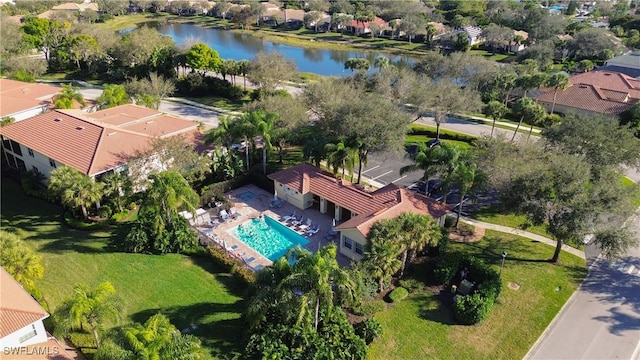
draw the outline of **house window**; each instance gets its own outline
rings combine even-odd
[[[20,172],[26,172],[27,170],[25,162],[21,159],[20,158],[16,158],[16,161],[17,167]]]
[[[10,140],[12,147],[13,152],[18,155],[22,156],[21,148],[19,144],[19,143],[16,142],[12,140]]]
[[[363,255],[364,253],[363,245],[358,242],[355,242],[355,252],[360,255]]]
[[[55,160],[54,160],[50,158],[49,159],[49,163],[51,167],[56,168],[57,168]]]
[[[40,173],[39,169],[35,166],[32,166],[32,170],[35,174],[39,174]]]
[[[345,248],[352,249],[353,247],[353,240],[345,236],[344,239],[343,244]]]
[[[32,149],[28,148],[28,154],[32,157],[34,157],[34,153]]]
[[[32,329],[27,333],[23,335],[19,338],[19,342],[22,343],[23,343],[32,338],[36,336],[37,334],[35,327],[36,326],[32,324]]]

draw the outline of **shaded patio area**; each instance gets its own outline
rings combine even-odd
[[[279,208],[271,208],[270,204],[273,200],[274,195],[254,185],[247,185],[231,191],[226,194],[236,212],[237,216],[231,216],[226,220],[222,219],[231,213],[222,207],[214,207],[206,209],[213,224],[220,223],[214,226],[197,226],[200,244],[224,247],[229,253],[243,261],[249,267],[255,270],[271,265],[272,261],[262,255],[245,243],[230,234],[229,230],[247,221],[258,217],[262,214],[278,221],[294,231],[301,228],[289,226],[291,221],[287,222],[283,219],[295,211],[297,217],[303,216],[303,225],[310,218],[311,228],[318,227],[318,232],[312,235],[306,235],[304,231],[295,231],[302,235],[309,241],[304,247],[311,252],[315,252],[320,248],[331,243],[337,244],[339,236],[328,236],[332,228],[333,218],[313,208],[301,210],[284,201]],[[344,267],[349,266],[351,259],[342,254],[337,253],[337,262]],[[226,212],[220,214],[223,208]]]

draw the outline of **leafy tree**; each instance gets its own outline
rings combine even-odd
[[[72,38],[70,45],[70,52],[73,59],[76,63],[78,70],[81,70],[80,62],[81,60],[85,62],[89,65],[89,70],[92,69],[90,65],[93,57],[99,53],[100,49],[98,42],[92,37],[88,35],[84,34],[80,34]]]
[[[593,62],[587,58],[576,63],[576,71],[579,72],[588,72],[592,70],[595,66]]]
[[[74,287],[74,293],[72,298],[66,300],[54,313],[56,336],[63,336],[68,334],[72,330],[87,330],[91,332],[95,341],[96,347],[99,348],[101,343],[99,333],[107,321],[116,321],[120,320],[122,308],[120,300],[116,297],[116,293],[115,289],[111,283],[107,281],[98,285],[94,288],[90,288],[84,284],[79,284]]]
[[[537,115],[538,111],[538,104],[533,100],[527,97],[524,97],[517,100],[514,105],[513,110],[514,113],[520,115],[520,119],[518,124],[515,130],[511,141],[514,141],[518,131],[523,121],[526,120],[531,124],[534,119]]]
[[[567,48],[571,53],[573,59],[580,60],[585,59],[598,60],[602,59],[602,55],[605,50],[611,50],[615,53],[619,53],[619,48],[614,41],[614,39],[609,35],[607,30],[599,28],[586,28],[574,34],[573,39],[569,41]]]
[[[619,119],[619,124],[622,126],[627,126],[634,131],[636,137],[640,138],[640,102],[636,102],[631,108],[624,111],[620,114]]]
[[[62,84],[62,90],[54,99],[54,107],[61,109],[72,109],[74,106],[74,102],[76,102],[83,106],[87,106],[82,95],[77,88],[75,88],[70,84]]]
[[[0,230],[0,265],[19,283],[31,294],[36,295],[39,293],[35,285],[35,281],[43,277],[44,269],[41,263],[41,256],[38,255],[17,235],[4,230]]]
[[[143,325],[136,323],[122,328],[115,339],[108,339],[99,349],[95,356],[96,360],[147,359],[174,359],[197,360],[205,358],[199,339],[192,335],[183,335],[169,320],[164,314],[157,314],[150,317]]]
[[[357,149],[348,148],[343,141],[338,141],[340,142],[326,144],[325,148],[327,153],[327,161],[331,166],[335,175],[341,167],[342,169],[342,177],[345,178],[345,171],[353,172],[353,160],[355,160],[357,155]]]
[[[104,191],[105,195],[111,199],[115,203],[117,207],[119,212],[123,211],[122,203],[126,196],[130,195],[132,190],[132,184],[128,176],[123,173],[112,172],[102,177],[102,182],[104,185]]]
[[[456,175],[455,173],[456,181],[460,187],[460,202],[458,206],[458,214],[455,225],[457,229],[462,211],[465,196],[470,192],[474,192],[485,189],[487,182],[487,177],[478,167],[476,163],[470,162],[463,162],[456,170]]]
[[[306,159],[315,164],[316,167],[320,167],[321,161],[325,159],[327,155],[326,145],[328,144],[328,139],[321,134],[314,134],[308,138],[304,144],[303,149],[303,153]]]
[[[15,118],[8,116],[4,116],[0,121],[0,127],[4,127],[5,126],[11,124],[15,122]]]
[[[118,106],[130,103],[131,99],[127,93],[124,85],[110,84],[105,84],[103,88],[103,92],[96,100],[100,107],[100,109],[104,109]]]
[[[384,291],[384,284],[395,274],[402,268],[403,264],[398,257],[401,252],[401,248],[400,243],[396,240],[400,235],[400,229],[397,222],[393,220],[380,220],[373,224],[367,236],[367,243],[365,246],[365,254],[361,262],[365,268],[374,278],[378,280],[378,292]]]
[[[144,78],[140,79],[134,78],[126,83],[125,86],[127,93],[133,96],[144,95],[149,95],[158,100],[158,101],[162,101],[165,97],[170,96],[174,93],[176,89],[175,82],[171,79],[165,78],[165,77],[154,72],[151,72],[148,78]]]
[[[384,56],[380,56],[376,58],[373,65],[374,65],[374,67],[380,71],[383,71],[387,69],[390,65],[390,63],[389,58],[388,58]]]
[[[406,271],[409,264],[413,262],[418,251],[428,247],[436,246],[442,238],[442,234],[438,223],[428,215],[413,213],[402,213],[396,219],[399,223],[400,230],[402,235],[400,239],[403,250],[402,257],[402,261],[403,265],[401,269],[400,277],[402,277]]]
[[[245,133],[241,134],[247,139],[251,139],[252,143],[255,136],[261,136],[263,145],[262,146],[263,172],[266,176],[267,156],[267,152],[272,148],[271,140],[271,136],[274,129],[274,125],[278,115],[274,113],[266,113],[261,110],[256,110],[244,114],[237,119],[235,123],[235,127]],[[248,149],[248,144],[244,147]]]
[[[194,69],[202,70],[202,75],[205,76],[207,71],[218,71],[222,65],[222,61],[219,56],[218,52],[212,49],[207,44],[199,43],[192,46],[186,54],[186,59],[187,65]]]
[[[505,27],[494,24],[490,24],[490,25],[483,29],[482,34],[487,44],[491,49],[493,54],[494,52],[495,54],[496,48],[504,46],[511,42],[513,35],[513,30]]]
[[[290,80],[296,69],[295,63],[290,60],[285,59],[283,54],[275,52],[265,53],[260,51],[248,65],[247,73],[245,76],[267,94],[272,94],[282,82]]]
[[[502,102],[498,101],[491,101],[483,107],[483,113],[488,116],[489,116],[493,119],[491,133],[492,138],[494,134],[495,125],[498,118],[502,118],[508,111],[508,109]]]
[[[427,185],[432,177],[438,172],[440,163],[438,158],[437,147],[427,147],[425,143],[419,143],[416,148],[415,152],[407,154],[408,156],[414,163],[405,166],[400,169],[400,174],[403,175],[409,172],[419,171],[423,171],[422,181],[426,181]]]

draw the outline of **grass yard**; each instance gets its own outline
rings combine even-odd
[[[15,231],[42,256],[45,273],[44,278],[37,283],[52,311],[66,298],[70,297],[75,284],[84,283],[94,286],[103,281],[110,280],[125,303],[124,322],[134,321],[143,323],[150,316],[159,312],[165,313],[180,330],[192,325],[198,326],[192,333],[201,339],[204,347],[213,354],[237,351],[243,327],[240,317],[244,307],[241,295],[243,289],[238,288],[230,276],[213,267],[209,258],[174,254],[161,256],[123,253],[112,248],[112,237],[123,236],[121,228],[89,232],[68,229],[60,225],[61,208],[37,199],[26,197],[18,184],[10,179],[2,178],[2,226],[4,230]]]
[[[405,141],[405,145],[410,145],[416,143],[425,143],[434,138],[429,137],[421,135],[407,135]],[[463,149],[469,150],[473,147],[469,143],[464,141],[450,140],[441,140],[441,142],[447,143],[451,145],[455,145]]]
[[[553,238],[546,230],[544,226],[530,224],[525,215],[519,215],[511,213],[504,213],[495,207],[486,207],[472,214],[471,213],[471,218],[484,222],[506,226],[523,230],[549,238]]]
[[[139,14],[132,14],[116,16],[112,19],[108,20],[103,23],[96,23],[95,25],[99,27],[115,31],[117,31],[134,28],[145,23],[162,22],[166,21],[174,16],[164,13],[141,13]]]
[[[246,97],[243,99],[238,101],[234,101],[226,98],[214,96],[203,96],[201,97],[183,97],[186,99],[206,105],[211,106],[225,110],[230,111],[235,111],[239,112],[243,111],[244,105],[252,101]]]
[[[452,247],[478,256],[498,270],[503,250],[508,253],[502,274],[503,283],[502,292],[484,322],[474,326],[457,325],[451,309],[444,306],[429,292],[412,293],[407,299],[376,315],[376,319],[381,322],[384,332],[370,347],[369,358],[386,360],[430,358],[445,359],[515,359],[523,357],[578,286],[587,273],[584,260],[564,252],[560,256],[563,266],[557,266],[545,262],[553,253],[553,247],[509,234],[487,231],[485,238],[477,243],[452,243]],[[519,290],[512,290],[506,287],[510,281],[520,285]],[[419,268],[414,273],[425,274]]]

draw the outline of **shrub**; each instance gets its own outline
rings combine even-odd
[[[363,301],[357,306],[353,309],[355,314],[361,316],[370,317],[374,315],[379,312],[386,310],[386,303],[381,300],[373,300],[371,301]]]
[[[416,279],[411,278],[407,278],[399,281],[400,286],[408,290],[409,293],[413,293],[420,290],[424,288],[424,283]]]
[[[402,287],[399,287],[395,289],[389,294],[389,299],[393,302],[398,302],[402,300],[408,296],[408,290]]]
[[[230,272],[234,279],[240,283],[246,286],[252,284],[255,280],[255,275],[254,271],[240,265],[236,264],[231,268]]]
[[[450,284],[457,272],[460,266],[462,259],[460,253],[453,252],[445,255],[440,262],[434,271],[434,275],[435,279],[438,283],[445,284]]]
[[[440,139],[461,141],[466,142],[472,144],[476,141],[476,137],[471,136],[459,133],[445,131],[441,129],[440,135]],[[427,136],[432,138],[436,138],[436,130],[422,125],[416,124],[412,124],[409,128],[409,133],[413,135],[418,135]]]
[[[98,216],[103,219],[107,219],[111,217],[113,213],[111,207],[105,204],[101,206],[98,211]]]
[[[255,273],[251,270],[239,264],[237,259],[234,258],[223,249],[216,246],[208,246],[208,253],[215,264],[231,274],[235,280],[245,285],[249,285],[255,281]]]
[[[131,202],[128,206],[128,209],[131,210],[135,210],[137,208],[137,204],[135,202]]]
[[[464,324],[470,325],[478,323],[485,319],[494,301],[493,299],[483,296],[479,293],[465,296],[458,296],[454,304],[454,313],[457,320]]]
[[[356,334],[365,341],[367,345],[373,342],[376,338],[382,334],[383,330],[382,326],[376,319],[371,318],[363,321],[359,323],[354,324],[354,329]]]

